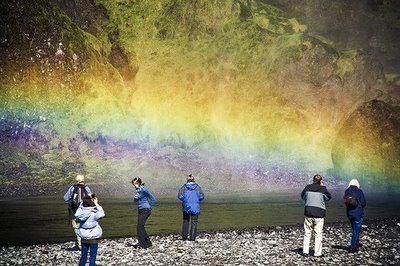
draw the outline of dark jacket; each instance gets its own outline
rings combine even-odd
[[[327,188],[316,183],[314,183],[306,186],[303,190],[301,194],[301,198],[305,201],[305,206],[304,215],[307,217],[320,218],[324,218],[326,213],[325,201],[329,201],[331,199],[331,195]]]
[[[84,194],[82,192],[79,194],[76,189],[80,187],[85,189],[87,195],[91,195],[92,193],[90,189],[87,185],[83,184],[75,184],[70,186],[68,190],[65,194],[64,197],[64,201],[69,203],[68,204],[68,208],[69,218],[71,220],[75,219],[74,215],[77,210],[78,209],[81,202],[82,202],[82,198]],[[74,193],[75,190],[75,195]],[[75,197],[80,197],[78,198]]]
[[[200,208],[200,204],[203,199],[204,199],[204,195],[199,185],[194,182],[189,182],[184,185],[181,188],[178,194],[178,199],[182,201],[182,208],[183,212],[184,212],[195,215],[199,215],[201,210]]]
[[[350,220],[352,218],[359,219],[363,217],[363,210],[366,205],[366,202],[365,197],[363,191],[356,186],[350,186],[345,192],[345,196],[352,194],[355,194],[357,198],[358,202],[358,205],[355,207],[347,206],[347,216]]]

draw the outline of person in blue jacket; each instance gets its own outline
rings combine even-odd
[[[98,243],[99,239],[102,235],[102,229],[98,221],[106,215],[103,209],[98,203],[98,199],[92,193],[92,196],[85,196],[82,203],[78,209],[75,214],[76,219],[79,220],[80,224],[79,229],[76,231],[81,238],[81,257],[79,262],[79,266],[83,266],[86,264],[88,252],[90,249],[90,253],[89,266],[95,266],[96,259],[98,247]]]
[[[145,229],[145,225],[147,220],[151,214],[151,211],[155,204],[156,199],[153,195],[148,188],[145,187],[140,177],[135,177],[131,182],[134,187],[135,187],[136,191],[134,198],[135,203],[137,204],[138,210],[137,231],[138,243],[133,246],[136,248],[141,248],[145,249],[151,247],[152,243]]]
[[[351,195],[356,197],[357,201],[357,205],[355,206],[346,205],[347,212],[347,216],[351,224],[352,230],[351,246],[347,249],[349,253],[354,253],[359,251],[359,249],[362,245],[359,240],[360,234],[362,228],[363,216],[363,211],[366,205],[366,200],[363,192],[360,188],[359,183],[357,179],[352,179],[349,183],[347,188],[345,192],[345,196]]]
[[[182,201],[183,220],[182,231],[182,240],[187,240],[189,232],[189,224],[191,220],[191,222],[189,241],[195,241],[196,237],[197,229],[198,217],[201,211],[200,204],[204,199],[204,194],[201,188],[194,180],[194,176],[190,174],[187,177],[187,183],[180,188],[178,195],[178,199]]]

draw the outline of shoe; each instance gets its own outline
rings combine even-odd
[[[359,243],[355,246],[358,248],[364,247],[363,246],[363,244]]]
[[[74,246],[70,248],[67,248],[68,251],[80,251],[81,250],[78,246]]]
[[[307,253],[302,253],[303,258],[304,257],[308,257],[310,255]]]
[[[320,258],[326,257],[322,254],[320,255],[316,255],[313,257]]]
[[[136,244],[132,246],[134,247],[132,248],[139,249],[146,249],[151,247],[154,245],[151,244],[147,246],[141,246],[137,244]]]
[[[349,247],[348,249],[348,253],[357,253],[359,251],[358,247]]]

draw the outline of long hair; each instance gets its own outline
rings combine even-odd
[[[355,187],[360,188],[360,185],[358,180],[356,179],[352,179],[351,181],[350,179],[350,183],[349,181],[348,187],[353,186],[357,186]]]

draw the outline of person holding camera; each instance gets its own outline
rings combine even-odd
[[[313,183],[306,186],[301,193],[301,197],[305,203],[304,215],[305,215],[304,225],[305,233],[303,243],[303,256],[309,256],[309,247],[312,234],[313,230],[315,233],[314,257],[322,257],[322,244],[323,234],[324,218],[326,213],[326,209],[325,202],[331,200],[331,194],[323,184],[321,175],[314,175],[313,179]]]
[[[190,241],[195,241],[196,237],[198,217],[200,213],[200,204],[204,199],[204,194],[201,188],[194,180],[194,176],[190,173],[186,178],[186,184],[183,185],[179,191],[178,195],[178,199],[182,201],[183,223],[182,228],[182,232],[181,236],[183,241],[187,240],[188,236]],[[189,232],[189,223],[191,224],[190,229],[190,235]]]
[[[140,177],[135,177],[131,182],[135,189],[136,189],[136,193],[134,197],[134,200],[137,205],[138,209],[137,231],[138,243],[132,246],[135,248],[141,248],[145,249],[151,247],[152,243],[145,229],[145,225],[147,220],[151,214],[151,211],[155,204],[156,199],[149,189],[145,187]]]
[[[86,264],[88,252],[90,251],[89,266],[95,266],[96,259],[98,247],[98,243],[99,239],[102,235],[102,229],[98,221],[106,215],[103,209],[98,203],[98,200],[93,193],[91,196],[85,196],[82,203],[76,212],[75,217],[80,223],[79,230],[78,228],[77,233],[81,238],[81,255],[79,263],[79,266],[83,266]]]

